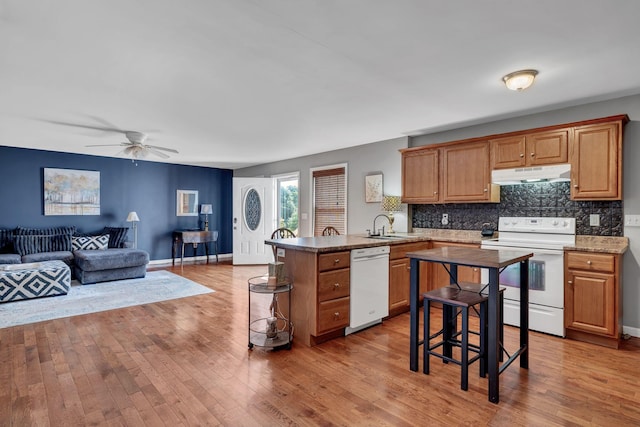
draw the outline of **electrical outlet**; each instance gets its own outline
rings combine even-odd
[[[279,258],[284,258],[285,256],[285,249],[283,248],[277,248],[276,256]]]
[[[591,214],[589,218],[590,220],[590,226],[600,227],[600,215],[598,214]]]
[[[447,213],[443,213],[442,215],[442,219],[441,221],[442,225],[448,225],[449,221],[449,217]]]
[[[640,227],[640,215],[625,215],[624,225],[630,227]]]

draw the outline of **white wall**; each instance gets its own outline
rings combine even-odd
[[[366,233],[365,229],[371,229],[374,217],[382,212],[379,203],[366,203],[364,198],[365,176],[373,172],[382,172],[384,193],[390,195],[401,195],[401,156],[399,150],[407,147],[408,137],[394,139],[333,151],[235,170],[234,177],[268,177],[279,174],[298,171],[300,175],[299,200],[300,235],[305,236],[312,236],[311,193],[310,169],[339,164],[347,164],[347,186],[348,208],[347,231],[350,234]],[[407,207],[403,204],[403,211],[395,214],[394,231],[407,231]],[[379,220],[377,226],[388,225]],[[306,212],[307,220],[302,218]]]

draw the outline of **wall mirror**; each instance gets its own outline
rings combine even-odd
[[[198,190],[177,190],[177,216],[198,216]]]

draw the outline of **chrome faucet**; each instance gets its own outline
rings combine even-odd
[[[373,232],[369,232],[370,237],[371,236],[377,236],[384,235],[384,225],[382,228],[382,232],[379,231],[381,230],[376,230],[376,220],[380,217],[385,217],[389,222],[390,223],[391,222],[389,217],[385,214],[379,214],[374,218],[373,223]]]

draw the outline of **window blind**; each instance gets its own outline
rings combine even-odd
[[[314,189],[314,236],[321,236],[324,228],[328,226],[333,226],[342,234],[346,234],[346,217],[345,168],[335,168],[333,169],[319,170],[313,172]]]

